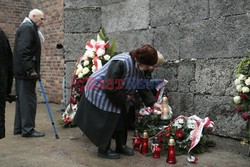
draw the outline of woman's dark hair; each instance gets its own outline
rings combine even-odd
[[[146,44],[139,48],[133,50],[128,53],[132,56],[130,57],[132,57],[137,59],[139,63],[147,65],[151,65],[151,66],[156,64],[158,60],[157,52],[156,49],[151,46],[152,45]]]

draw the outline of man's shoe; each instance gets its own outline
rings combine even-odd
[[[110,159],[119,159],[120,157],[120,155],[119,154],[115,152],[110,149],[109,149],[105,151],[104,151],[100,149],[98,149],[98,156],[103,158]]]
[[[30,134],[23,134],[22,137],[44,137],[45,135],[46,134],[36,131],[35,131]]]
[[[134,151],[132,149],[125,145],[120,146],[116,147],[116,152],[122,154],[129,156],[133,156],[134,155]]]

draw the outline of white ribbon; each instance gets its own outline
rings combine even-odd
[[[159,84],[156,88],[156,90],[160,92],[157,100],[157,103],[161,103],[162,97],[165,90],[165,86],[167,85],[168,81],[164,79],[162,83]]]

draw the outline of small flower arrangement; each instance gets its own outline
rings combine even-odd
[[[172,108],[168,105],[167,105],[169,113],[170,119],[162,119],[163,111],[158,111],[154,109],[149,107],[140,109],[140,110],[137,114],[136,125],[136,129],[140,132],[147,131],[151,139],[158,138],[161,144],[162,150],[166,151],[168,146],[168,142],[171,136],[175,140],[176,144],[176,151],[177,155],[188,153],[188,162],[194,162],[198,159],[190,155],[192,149],[192,153],[202,153],[206,151],[209,146],[214,146],[214,143],[208,142],[208,133],[214,131],[214,123],[207,117],[202,119],[195,115],[188,117],[181,115],[172,120],[173,114]],[[165,87],[164,83],[168,83],[164,81],[157,86],[160,89],[157,89],[160,94],[157,98],[157,100],[163,99],[161,91],[164,91]],[[162,106],[164,106],[164,102],[162,100]],[[164,151],[161,152],[164,154]]]
[[[188,152],[188,154],[191,150],[196,153],[202,153],[206,151],[207,134],[213,131],[214,129],[214,124],[207,116],[204,120],[195,115],[188,117],[181,115],[180,115],[172,121],[171,122],[168,126],[164,127],[162,131],[158,132],[157,136],[161,139],[164,144],[166,145],[170,138],[171,137],[173,137],[176,142],[176,146],[177,154],[179,153],[180,154]]]
[[[250,59],[245,58],[239,63],[236,72],[236,78],[234,82],[236,86],[236,89],[238,93],[238,95],[234,96],[233,99],[234,103],[238,106],[236,106],[236,110],[240,115],[241,113],[242,118],[247,121],[248,120],[250,120],[250,98]]]
[[[200,118],[195,115],[188,117],[181,115],[176,118],[172,120],[166,121],[161,120],[160,114],[156,112],[150,112],[150,114],[143,115],[139,114],[137,126],[137,129],[141,132],[146,129],[151,139],[157,136],[161,143],[163,148],[167,149],[167,144],[170,137],[173,137],[176,143],[176,149],[177,155],[189,152],[190,150],[194,148],[193,152],[201,153],[206,151],[205,149],[207,137],[208,132],[214,131],[214,124],[207,116],[204,120]]]
[[[238,95],[234,96],[233,101],[236,105],[236,110],[241,116],[246,122],[247,120],[246,126],[245,133],[248,138],[248,144],[250,141],[250,58],[248,57],[249,58],[245,58],[238,64],[236,72],[236,78],[234,82],[236,86],[236,89],[238,93]],[[249,145],[248,155],[250,158],[250,147]]]
[[[116,43],[115,39],[112,40],[112,44],[110,46],[110,42],[103,29],[100,29],[100,30],[95,39],[92,39],[86,43],[85,49],[86,49],[84,55],[79,58],[76,63],[71,88],[71,94],[69,103],[65,111],[62,115],[62,119],[58,122],[64,127],[71,127],[75,126],[72,121],[76,113],[78,104],[83,93],[84,92],[84,88],[87,82],[90,75],[95,72],[99,69],[105,64],[116,54],[115,51]]]

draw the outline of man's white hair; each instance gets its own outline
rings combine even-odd
[[[43,14],[43,12],[41,10],[37,9],[32,9],[29,13],[29,18],[33,18],[33,16],[39,14]]]

